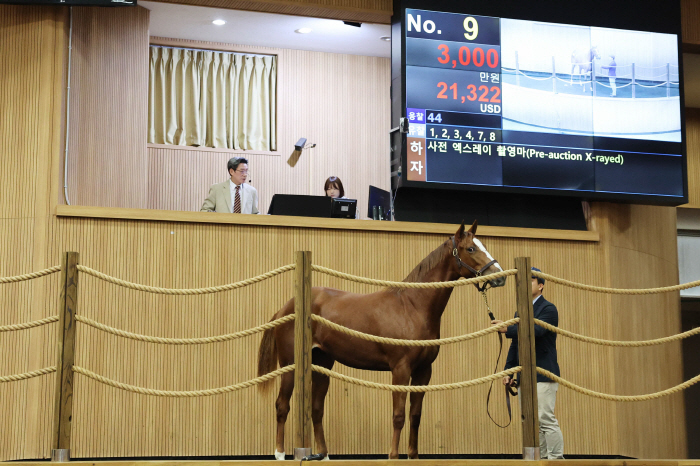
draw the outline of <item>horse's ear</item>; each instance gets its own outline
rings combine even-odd
[[[464,227],[465,229],[464,221],[462,221],[461,225],[457,231],[455,235],[455,237],[457,240],[461,240],[461,239],[464,235]]]
[[[472,225],[470,229],[469,228],[469,233],[470,233],[475,236],[476,235],[477,227],[477,220],[475,220]]]

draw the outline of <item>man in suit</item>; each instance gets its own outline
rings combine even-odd
[[[537,392],[539,425],[540,459],[563,459],[563,437],[557,420],[554,413],[558,384],[540,374],[537,374]],[[560,372],[557,359],[556,340],[557,334],[535,324],[535,337],[536,365],[553,373],[560,377]],[[558,312],[556,307],[541,295],[546,280],[532,276],[532,285],[533,313],[535,318],[558,327]],[[518,324],[498,330],[512,340],[504,370],[519,366],[518,351]],[[510,377],[505,377],[503,381],[506,386],[512,384]],[[503,322],[495,319],[492,324],[496,325]],[[532,271],[541,271],[533,267]]]
[[[221,183],[215,184],[210,187],[209,193],[202,206],[201,211],[227,213],[258,214],[258,194],[256,189],[249,184],[245,183],[248,173],[248,160],[244,158],[240,158],[234,157],[229,160],[227,166],[230,177],[230,179]]]

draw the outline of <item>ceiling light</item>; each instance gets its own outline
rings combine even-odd
[[[212,21],[213,24],[219,26],[226,24],[226,21],[221,19],[217,19]]]
[[[382,36],[381,38],[380,36],[380,40],[389,42],[391,41],[391,37],[387,36]]]
[[[298,28],[300,29],[296,29],[295,32],[301,34],[306,34],[311,32],[312,30],[309,28]]]

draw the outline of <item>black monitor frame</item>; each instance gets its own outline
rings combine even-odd
[[[553,0],[472,0],[466,4],[457,0],[434,0],[428,5],[419,0],[394,0],[394,10],[392,18],[391,85],[392,159],[392,191],[402,187],[426,189],[475,191],[514,194],[532,194],[571,197],[586,200],[599,200],[658,205],[680,205],[688,202],[686,127],[685,119],[682,52],[681,9],[680,2],[660,3],[655,0],[592,0],[584,4],[575,4]],[[678,39],[681,115],[681,131],[683,135],[681,145],[683,180],[683,198],[641,194],[569,191],[534,188],[516,188],[505,186],[488,186],[460,184],[407,181],[407,135],[399,131],[401,119],[406,117],[406,91],[405,56],[406,45],[404,34],[406,8],[444,12],[463,13],[501,18],[509,18],[533,21],[676,34]]]

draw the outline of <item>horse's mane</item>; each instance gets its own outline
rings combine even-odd
[[[448,239],[443,244],[439,246],[424,258],[409,274],[402,282],[423,282],[426,275],[439,263],[444,259],[445,253],[445,248],[447,247]],[[395,288],[391,288],[392,291],[400,292],[404,289]]]

